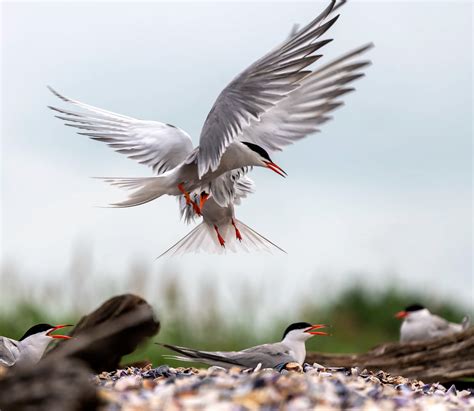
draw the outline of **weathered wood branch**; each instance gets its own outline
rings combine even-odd
[[[331,354],[311,352],[307,354],[306,361],[310,363],[316,362],[328,366],[357,367],[374,371],[381,370],[388,372],[394,375],[401,375],[405,377],[419,379],[425,382],[445,382],[468,377],[474,377],[474,326],[461,333],[428,341],[407,343],[385,343],[374,348],[366,353],[354,354]]]
[[[160,324],[153,311],[152,307],[142,298],[131,294],[124,294],[109,299],[89,315],[83,317],[72,331],[71,335],[73,339],[62,342],[47,354],[45,358],[52,357],[59,358],[63,357],[74,358],[84,361],[88,366],[96,372],[118,369],[122,356],[132,352],[146,339],[156,334],[159,330]]]

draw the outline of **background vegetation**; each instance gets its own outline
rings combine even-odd
[[[169,352],[152,343],[158,341],[204,349],[233,350],[280,339],[283,331],[290,322],[301,321],[329,324],[331,337],[317,337],[310,340],[307,345],[308,350],[331,352],[363,352],[382,342],[397,340],[400,323],[394,317],[394,313],[417,301],[427,306],[434,312],[458,323],[466,313],[464,307],[456,305],[455,299],[449,302],[435,300],[422,295],[404,291],[394,285],[374,293],[374,285],[354,282],[332,297],[318,295],[314,298],[304,297],[294,303],[294,309],[284,314],[280,310],[268,311],[269,306],[278,304],[278,297],[268,301],[256,288],[244,283],[232,288],[232,300],[218,298],[219,285],[201,282],[199,287],[190,288],[188,283],[178,274],[154,275],[144,267],[137,265],[131,267],[129,274],[121,279],[103,275],[91,277],[87,259],[76,258],[65,278],[45,280],[32,286],[31,281],[17,272],[13,266],[3,266],[0,278],[0,335],[18,338],[33,324],[41,322],[58,323],[73,323],[99,305],[107,298],[128,290],[144,297],[154,306],[161,323],[160,333],[137,351],[129,356],[125,361],[150,360],[156,365],[165,363],[176,365],[177,363],[162,357]],[[258,315],[262,307],[267,308],[264,318]]]

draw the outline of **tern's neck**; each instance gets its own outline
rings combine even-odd
[[[292,337],[288,335],[283,339],[282,343],[289,347],[292,352],[292,354],[296,361],[297,362],[302,365],[305,361],[306,355],[305,341],[304,341],[299,338],[292,338]]]
[[[219,166],[219,172],[232,170],[250,166],[261,166],[262,164],[258,155],[253,151],[243,144],[239,142],[235,142],[230,144],[222,156]]]
[[[42,357],[47,347],[51,340],[51,338],[43,334],[35,334],[19,342],[18,347],[20,353],[20,357],[16,364],[24,363],[22,364],[36,364]]]
[[[425,308],[426,309],[419,310],[409,313],[409,314],[405,319],[406,322],[413,322],[422,321],[428,319],[431,315],[430,311],[429,310]]]

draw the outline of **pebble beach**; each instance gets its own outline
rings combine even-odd
[[[186,368],[172,368],[164,365],[157,368],[148,367],[142,368],[131,367],[95,376],[93,380],[98,389],[103,411],[128,411],[165,410],[169,411],[214,410],[218,411],[263,410],[306,410],[310,409],[333,410],[349,409],[376,410],[474,410],[474,391],[470,389],[459,391],[454,385],[446,387],[439,383],[427,384],[417,380],[412,380],[399,376],[393,376],[382,371],[372,372],[355,368],[327,368],[306,364],[302,368],[299,364],[291,363],[279,370],[267,369],[243,370],[236,367],[228,370],[218,367],[212,367],[208,369]]]

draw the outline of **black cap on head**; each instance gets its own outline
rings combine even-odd
[[[26,332],[20,339],[19,341],[23,340],[34,334],[41,333],[51,329],[55,327],[49,324],[42,323],[31,327]]]
[[[296,322],[298,323],[294,323],[288,326],[284,332],[283,336],[283,340],[287,334],[291,331],[296,330],[300,330],[312,327],[312,324],[305,322]]]
[[[405,311],[408,312],[412,312],[424,309],[426,308],[420,304],[415,303],[415,304],[410,305],[405,308]]]
[[[243,142],[243,144],[244,144],[250,148],[252,150],[257,153],[266,160],[271,162],[269,155],[266,150],[264,150],[261,146],[251,143],[247,142]]]

